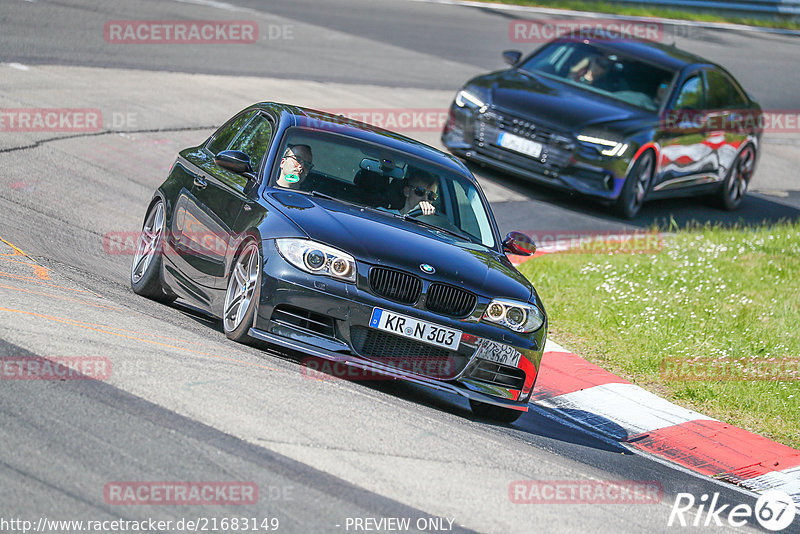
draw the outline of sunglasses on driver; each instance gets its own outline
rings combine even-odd
[[[419,186],[412,188],[414,194],[419,197],[426,197],[426,188]],[[437,201],[439,197],[438,193],[434,191],[428,191],[427,194],[427,199],[432,202]]]

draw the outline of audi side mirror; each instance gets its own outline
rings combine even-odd
[[[517,50],[507,50],[502,52],[502,56],[505,62],[513,67],[517,65],[522,57],[522,53]]]
[[[249,156],[244,152],[233,150],[226,150],[220,152],[215,156],[214,160],[217,165],[238,174],[253,173]]]

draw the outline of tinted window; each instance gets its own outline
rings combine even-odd
[[[681,88],[675,102],[675,109],[702,109],[703,105],[703,87],[699,76],[694,76],[686,81]]]
[[[653,111],[659,107],[665,90],[674,78],[674,72],[663,69],[593,44],[569,41],[552,43],[546,46],[522,64],[520,68],[532,72],[536,72],[591,91],[600,93],[638,107]]]
[[[246,153],[250,158],[252,167],[256,172],[260,167],[261,161],[265,154],[272,136],[272,126],[269,120],[261,114],[257,114],[250,121],[240,132],[233,142],[229,146],[229,150],[237,150]]]
[[[295,190],[329,196],[339,201],[371,208],[398,216],[404,215],[427,224],[422,227],[445,230],[439,237],[462,243],[471,243],[493,248],[495,244],[489,209],[469,177],[439,166],[413,155],[363,141],[344,135],[333,135],[305,128],[291,128],[280,150],[285,151],[287,146],[305,145],[310,147],[314,165],[311,171],[296,182]],[[418,205],[425,198],[434,208],[434,214],[423,215]],[[287,172],[277,164],[271,182],[279,187],[278,177]],[[428,177],[428,181],[418,179],[423,174]]]
[[[707,107],[710,109],[737,109],[745,106],[745,101],[739,90],[734,85],[730,79],[721,72],[717,71],[706,71],[707,87]]]
[[[251,111],[240,114],[220,129],[208,145],[207,148],[211,153],[215,155],[222,151],[227,149],[231,141],[235,137],[239,130],[255,112]]]

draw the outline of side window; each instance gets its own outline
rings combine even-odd
[[[457,204],[457,210],[459,215],[460,229],[475,237],[479,238],[481,242],[491,247],[494,246],[494,240],[492,236],[491,225],[488,219],[479,195],[476,189],[470,185],[466,187],[459,181],[453,180],[452,182]]]
[[[681,88],[675,102],[674,109],[702,109],[703,105],[703,86],[699,76],[694,76],[686,81]]]
[[[709,109],[738,109],[745,106],[744,98],[738,89],[734,86],[732,81],[722,73],[718,71],[706,71],[707,91],[707,100]]]
[[[231,141],[236,135],[241,127],[252,117],[255,112],[252,111],[243,113],[236,117],[230,122],[221,128],[207,146],[207,149],[215,156],[220,152],[227,149]]]
[[[256,114],[244,128],[242,128],[239,134],[231,144],[229,149],[236,150],[246,153],[250,158],[252,168],[257,172],[260,167],[261,162],[266,152],[272,137],[272,125],[266,117],[260,114]]]

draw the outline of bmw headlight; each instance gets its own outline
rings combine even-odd
[[[455,103],[458,107],[477,108],[483,108],[487,103],[488,97],[489,96],[483,93],[485,92],[474,87],[469,87],[459,91],[456,95],[455,99]]]
[[[628,149],[628,144],[624,143],[623,141],[590,135],[581,134],[577,136],[578,141],[598,151],[603,155],[608,156],[620,156]]]
[[[544,316],[541,310],[533,304],[516,301],[508,299],[496,298],[490,302],[485,311],[482,320],[500,325],[517,332],[526,333],[532,332],[537,330],[544,324]]]
[[[355,259],[350,255],[321,243],[303,239],[285,238],[275,240],[276,246],[283,258],[296,267],[309,273],[323,275],[349,282],[356,282],[356,268]]]

